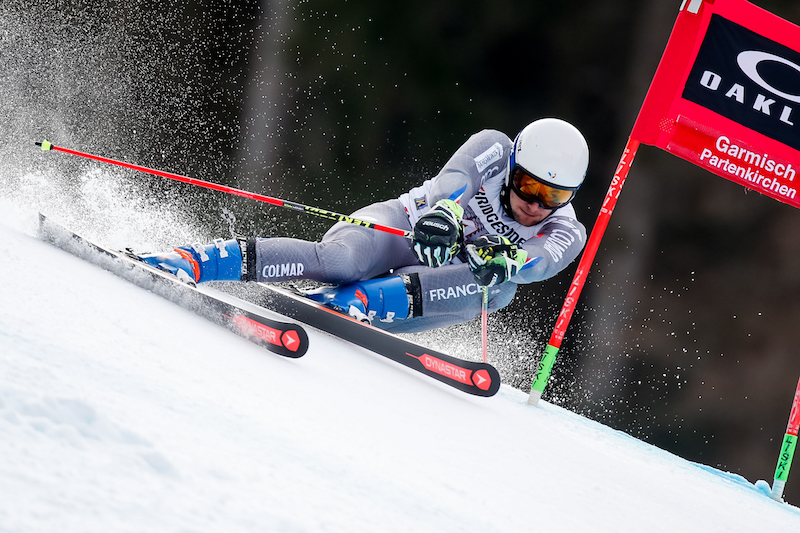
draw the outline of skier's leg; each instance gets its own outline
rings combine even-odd
[[[373,325],[394,333],[418,332],[466,322],[480,316],[482,307],[482,287],[478,285],[466,264],[455,264],[434,268],[415,266],[398,269],[396,273],[402,276],[418,276],[419,288],[418,293],[421,315],[413,316],[405,320],[387,323],[375,321]],[[506,306],[512,301],[518,286],[514,283],[508,282],[489,288],[489,312],[493,312]]]
[[[328,283],[344,283],[378,276],[398,267],[416,263],[417,259],[411,250],[408,238],[341,222],[333,226],[319,243],[287,238],[217,240],[207,245],[198,244],[180,247],[170,252],[140,255],[140,259],[152,265],[198,283],[217,280],[268,281],[287,281],[305,278]],[[371,205],[354,213],[354,217],[364,220],[375,220],[384,224],[411,230],[403,205],[397,199]]]
[[[255,242],[255,268],[258,281],[276,282],[300,279],[309,279],[325,283],[340,284],[373,278],[403,266],[417,264],[418,260],[411,249],[410,241],[404,237],[340,221],[326,233],[321,242],[312,242],[286,238],[275,238],[259,240]],[[354,218],[369,221],[379,221],[383,224],[406,230],[411,230],[403,205],[397,199],[368,206],[353,213]]]

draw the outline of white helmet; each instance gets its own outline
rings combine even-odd
[[[517,164],[530,173],[556,186],[572,188],[581,186],[587,171],[589,158],[588,145],[579,130],[567,122],[553,118],[545,118],[533,122],[520,131],[513,144],[510,167]]]
[[[570,202],[583,181],[588,168],[589,154],[588,145],[579,130],[563,120],[552,118],[545,118],[533,122],[520,131],[513,144],[503,194],[506,205],[510,188],[527,201],[538,201],[544,208],[556,209]],[[533,178],[530,184],[520,186],[519,175]]]

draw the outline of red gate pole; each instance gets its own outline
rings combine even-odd
[[[528,400],[528,404],[537,405],[546,386],[567,328],[600,244],[639,146],[639,141],[629,137],[622,156],[604,200],[596,221],[558,317],[555,327],[538,367]]]

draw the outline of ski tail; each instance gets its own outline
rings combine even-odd
[[[150,266],[124,252],[119,252],[105,248],[65,228],[44,215],[39,214],[39,234],[40,238],[78,257],[103,268],[140,287],[150,291],[251,341],[274,353],[291,358],[299,358],[307,352],[309,344],[307,333],[302,326],[294,322],[281,320],[277,314],[224,293],[188,284],[171,274]]]

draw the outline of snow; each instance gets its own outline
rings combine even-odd
[[[35,212],[0,199],[0,278],[4,281],[0,303],[0,532],[319,532],[426,532],[589,531],[593,532],[766,531],[800,528],[800,509],[773,501],[746,479],[685,460],[544,401],[537,407],[528,406],[526,393],[504,385],[494,398],[474,398],[323,333],[309,331],[310,351],[297,361],[274,355],[158,297],[35,238]]]

